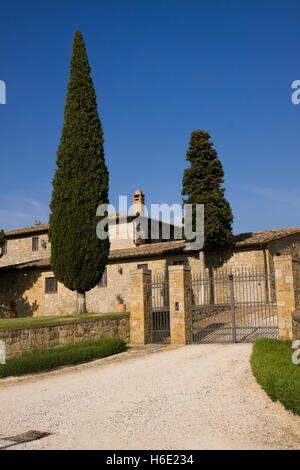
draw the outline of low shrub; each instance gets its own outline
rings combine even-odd
[[[300,365],[293,364],[292,359],[293,350],[291,341],[278,340],[262,338],[264,339],[257,339],[253,347],[252,355],[250,360],[252,371],[257,381],[260,385],[271,398],[273,400],[278,400],[288,409],[300,415]]]
[[[5,364],[0,365],[0,378],[11,376],[15,376],[52,370],[61,366],[77,364],[91,361],[98,358],[102,358],[120,353],[126,350],[126,343],[122,338],[117,337],[113,338],[107,338],[96,341],[79,343],[75,345],[70,345],[48,350],[40,350],[30,353],[18,358],[8,358]]]

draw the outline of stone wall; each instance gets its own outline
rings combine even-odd
[[[120,294],[123,298],[127,308],[127,311],[130,311],[130,280],[131,272],[135,270],[142,265],[146,265],[153,275],[157,273],[164,273],[168,277],[168,266],[172,265],[175,262],[181,261],[193,265],[194,270],[199,270],[199,260],[192,256],[188,257],[184,255],[169,255],[168,257],[157,259],[146,258],[134,259],[126,261],[120,260],[120,262],[109,263],[107,266],[107,287],[96,287],[87,293],[87,307],[89,312],[112,312],[117,310],[117,304],[116,295]]]
[[[264,250],[258,247],[252,247],[230,248],[232,247],[225,248],[224,248],[207,252],[205,255],[205,265],[207,269],[224,269],[229,268],[235,266],[264,265],[266,262],[266,255]]]
[[[294,260],[300,260],[300,233],[297,233],[268,243],[268,249],[271,257],[278,255],[291,255]]]
[[[85,341],[96,340],[104,338],[120,336],[128,342],[130,334],[129,323],[129,315],[114,317],[104,317],[99,319],[85,320],[79,320],[75,322],[67,322],[53,325],[43,326],[34,326],[26,328],[4,329],[0,329],[0,340],[4,341],[6,346],[6,357],[18,357],[32,351],[44,348],[48,349],[52,349],[58,346],[70,345]]]
[[[300,307],[300,261],[294,259],[292,260],[293,280],[293,284],[295,300],[295,307],[298,308]]]
[[[286,243],[278,241],[272,247],[272,253],[277,252],[276,256],[263,249],[245,248],[237,249],[227,248],[205,254],[205,274],[209,276],[226,268],[236,268],[240,266],[263,266],[269,271],[275,270],[275,258],[277,265],[276,293],[273,284],[270,294],[271,299],[276,294],[279,316],[280,337],[291,337],[292,333],[291,311],[300,304],[300,262],[289,255],[280,254],[281,249],[283,254],[287,248]],[[8,316],[10,312],[15,311],[16,316],[33,316],[67,314],[74,314],[76,305],[76,293],[69,290],[59,283],[57,292],[49,294],[45,292],[45,279],[55,275],[45,268],[32,269],[27,268],[19,270],[7,270],[0,272],[0,316]],[[162,257],[122,259],[110,261],[107,267],[107,286],[102,287],[97,286],[86,294],[87,300],[87,310],[91,313],[108,313],[117,311],[117,301],[116,296],[120,295],[124,300],[127,312],[131,310],[130,299],[130,285],[131,273],[139,267],[148,267],[154,277],[158,273],[163,273],[168,278],[168,267],[179,263],[191,267],[191,274],[200,273],[201,267],[199,256],[194,254],[183,253],[181,254],[172,254]],[[264,299],[265,288],[261,286],[261,296],[258,300]],[[287,265],[283,262],[286,256],[290,257]],[[253,298],[251,286],[250,285],[249,298]],[[256,285],[255,292],[260,292]],[[239,293],[235,292],[237,299]]]
[[[151,271],[144,269],[137,269],[132,271],[130,280],[131,298],[130,329],[130,340],[131,344],[140,345],[150,343],[152,339],[151,337],[152,315],[152,302],[151,279]]]
[[[21,236],[14,238],[7,238],[7,253],[0,256],[0,267],[22,263],[50,257],[51,249],[50,243],[48,240],[48,232],[42,233],[32,233]],[[32,237],[39,237],[38,251],[32,251]]]
[[[7,237],[7,253],[0,256],[0,267],[12,265],[51,257],[51,244],[48,238],[48,230],[43,230],[40,232],[32,232],[15,235]],[[109,226],[109,232],[111,235],[111,250],[120,249],[132,248],[136,246],[134,242],[134,227],[132,222],[118,225],[113,225]],[[38,250],[32,251],[32,238],[38,237]]]
[[[51,271],[44,269],[23,269],[19,271],[13,270],[0,273],[0,317],[11,310],[11,302],[14,302],[17,316],[33,316],[63,314],[71,314],[75,312],[76,302],[76,293],[69,290],[59,283],[57,293],[45,294],[45,278],[55,276]],[[140,258],[110,262],[107,266],[107,286],[97,286],[86,294],[88,313],[108,313],[117,311],[117,300],[115,296],[119,295],[123,298],[126,305],[126,310],[130,312],[130,273],[142,265],[146,265],[153,275],[163,272],[168,278],[168,267],[176,263],[181,263],[190,266],[192,275],[200,272],[200,264],[199,255],[180,254],[173,254],[159,258]],[[263,265],[265,259],[263,251],[253,249],[237,251],[225,250],[221,252],[206,255],[205,259],[206,269],[206,274],[211,270],[219,270],[225,267],[244,265]]]
[[[75,312],[76,300],[76,293],[68,289],[62,284],[58,282],[57,293],[46,293],[45,288],[46,278],[50,277],[54,277],[54,272],[43,269],[25,269],[20,270],[12,270],[0,272],[0,317],[20,316],[24,317],[63,314],[72,314]]]
[[[282,255],[273,257],[275,273],[276,293],[278,315],[279,335],[280,339],[292,339],[292,313],[295,308],[295,297],[293,273],[293,266],[294,264],[291,255]]]
[[[43,314],[45,301],[42,280],[42,274],[37,270],[30,270],[22,271],[12,270],[10,271],[4,271],[0,272],[0,317],[19,316],[37,316]]]
[[[171,344],[192,344],[192,322],[191,299],[191,270],[189,266],[169,266],[169,279],[170,311],[170,328]]]

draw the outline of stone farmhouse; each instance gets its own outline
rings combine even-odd
[[[117,296],[121,297],[126,305],[127,312],[131,310],[130,300],[130,277],[132,272],[141,269],[149,269],[154,277],[158,275],[168,276],[168,267],[181,265],[189,267],[192,275],[211,275],[227,269],[237,269],[242,266],[259,266],[267,273],[276,269],[280,278],[279,262],[288,259],[291,267],[289,272],[292,277],[290,287],[293,291],[294,305],[286,305],[282,310],[281,329],[289,336],[291,311],[300,304],[300,227],[296,227],[235,235],[231,241],[205,254],[205,273],[201,267],[199,252],[186,251],[185,242],[174,238],[177,227],[170,225],[170,239],[162,239],[163,222],[157,220],[158,230],[158,238],[154,240],[147,237],[136,239],[132,236],[125,239],[112,239],[108,265],[99,284],[87,293],[87,312],[115,312],[117,308]],[[34,316],[60,314],[73,314],[75,309],[76,294],[57,282],[51,269],[50,260],[51,247],[48,238],[49,224],[43,224],[6,232],[6,242],[0,258],[0,316]],[[119,213],[108,229],[115,231],[121,230],[121,224],[127,224],[127,232],[136,233],[134,225],[137,217],[144,215],[144,194],[138,189],[133,196],[133,214],[124,218]],[[277,304],[280,296],[280,288],[276,288]],[[290,312],[287,316],[287,308]]]

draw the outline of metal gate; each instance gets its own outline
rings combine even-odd
[[[252,342],[259,337],[278,338],[278,321],[274,273],[267,272],[264,266],[244,266],[215,272],[209,271],[206,276],[194,275],[192,279],[192,330],[194,343],[239,342]]]
[[[159,273],[152,276],[152,343],[170,343],[170,318],[169,295],[169,284],[166,278],[163,273]]]

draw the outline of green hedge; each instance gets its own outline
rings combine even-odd
[[[15,376],[52,370],[61,366],[77,364],[91,361],[91,360],[105,357],[120,353],[126,350],[126,343],[122,338],[117,337],[113,338],[107,338],[96,341],[79,343],[75,345],[59,347],[51,350],[40,350],[30,353],[18,358],[9,358],[4,365],[0,365],[0,378],[11,376]]]
[[[252,371],[257,381],[269,396],[274,400],[279,400],[287,409],[291,410],[295,413],[300,415],[300,365],[296,365],[292,363],[292,355],[294,351],[292,348],[292,342],[288,341],[269,339],[257,339],[253,347],[252,355],[250,360]]]

